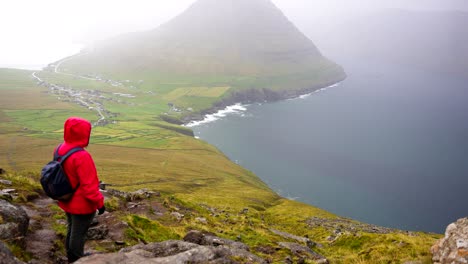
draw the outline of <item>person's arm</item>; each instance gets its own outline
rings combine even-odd
[[[82,190],[83,196],[88,200],[97,205],[98,210],[99,209],[104,207],[104,198],[102,194],[99,189],[99,180],[97,175],[97,171],[93,160],[90,154],[85,151],[77,152],[81,154],[79,159],[80,163],[77,167],[77,173],[79,182],[79,186]]]

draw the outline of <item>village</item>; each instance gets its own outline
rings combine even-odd
[[[93,123],[93,126],[104,126],[110,124],[114,124],[117,122],[113,119],[118,116],[118,113],[114,113],[106,109],[104,105],[104,101],[115,103],[132,105],[132,104],[120,99],[123,98],[135,98],[133,94],[104,92],[96,90],[86,89],[88,90],[80,90],[67,86],[67,87],[47,82],[36,75],[36,71],[32,75],[36,80],[38,85],[47,88],[49,93],[55,95],[58,100],[65,102],[71,102],[86,108],[91,111],[95,111],[98,117],[97,121]],[[104,81],[114,86],[124,86],[120,82],[108,80]],[[93,79],[99,81],[103,81],[103,79]]]

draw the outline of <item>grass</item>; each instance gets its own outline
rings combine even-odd
[[[192,97],[207,97],[216,98],[220,97],[230,89],[230,87],[191,87],[187,88],[178,88],[174,90],[173,90],[165,95],[164,98],[165,99],[169,101],[173,101],[185,96]]]
[[[333,263],[400,263],[407,260],[419,260],[426,264],[430,259],[429,248],[441,235],[418,233],[414,236],[402,233],[380,235],[363,233],[342,236],[333,244],[326,239],[333,232],[320,227],[310,229],[305,222],[309,217],[336,218],[333,214],[312,206],[282,198],[275,193],[255,175],[231,161],[216,148],[191,136],[189,129],[164,122],[159,116],[171,110],[163,96],[172,96],[186,108],[201,109],[211,104],[219,96],[226,96],[230,91],[247,87],[254,82],[258,85],[268,84],[266,79],[224,77],[187,80],[167,80],[156,84],[148,79],[135,77],[123,87],[116,87],[63,75],[41,72],[41,78],[71,86],[77,89],[100,89],[104,96],[120,101],[103,101],[106,109],[119,114],[115,119],[118,123],[93,128],[89,150],[95,161],[100,179],[124,191],[133,191],[144,188],[161,192],[160,202],[166,206],[169,212],[183,209],[185,216],[181,223],[168,216],[155,220],[146,215],[123,214],[121,218],[130,225],[125,234],[134,243],[141,241],[151,242],[180,238],[190,229],[209,231],[223,237],[236,240],[239,235],[243,242],[254,248],[261,246],[277,248],[277,243],[286,240],[270,232],[271,228],[301,236],[307,235],[310,239],[325,246],[319,251]],[[19,190],[21,203],[41,193],[38,181],[40,169],[52,158],[53,148],[61,142],[63,121],[69,116],[78,115],[93,120],[97,119],[94,112],[71,103],[61,101],[33,82],[28,71],[0,70],[0,167],[10,172],[0,177],[14,181],[13,188]],[[119,212],[123,202],[118,199],[106,200],[109,211]],[[279,263],[290,253],[283,249],[271,256],[261,255]],[[112,93],[132,93],[136,98],[123,98]],[[208,224],[196,222],[195,217],[204,217]],[[63,226],[54,226],[57,233],[63,233]],[[245,208],[249,209],[247,214],[239,213]],[[206,87],[195,92],[193,87]],[[140,86],[136,87],[139,79],[144,79]],[[237,85],[226,85],[227,81]],[[300,87],[300,77],[296,83]]]
[[[159,242],[167,240],[176,239],[180,239],[179,235],[178,235],[170,229],[160,224],[156,221],[149,220],[145,217],[136,215],[128,215],[125,219],[129,226],[125,233],[127,238],[135,240],[138,242],[142,242],[147,243],[148,241],[155,242]]]
[[[18,195],[14,202],[26,203],[30,201],[39,197],[43,193],[42,188],[39,182],[39,174],[36,172],[25,172],[21,173],[10,173],[1,176],[1,178],[12,182],[14,184],[10,186],[0,183],[0,190],[2,189],[11,188],[15,189]]]

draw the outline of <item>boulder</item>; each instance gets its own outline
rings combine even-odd
[[[179,221],[180,222],[184,217],[184,215],[180,213],[176,212],[172,212],[170,215],[176,218],[178,222]]]
[[[272,229],[270,229],[271,232],[275,234],[284,238],[289,239],[295,240],[298,242],[304,243],[305,244],[310,247],[314,247],[317,244],[309,239],[310,238],[298,236],[284,232],[278,230]]]
[[[4,200],[0,200],[0,239],[5,240],[12,240],[24,237],[27,232],[29,224],[29,218],[24,209],[16,206]]]
[[[207,224],[208,222],[206,218],[198,217],[194,219],[197,220],[195,221],[202,223],[203,224]]]
[[[90,240],[102,240],[106,238],[109,232],[107,225],[98,225],[100,226],[95,226],[88,229],[87,234],[87,239]]]
[[[213,246],[226,246],[232,248],[248,251],[249,251],[249,247],[243,243],[227,239],[217,237],[211,234],[205,234],[199,231],[193,230],[192,230],[184,237],[184,241],[195,243],[200,245]]]
[[[12,185],[12,181],[0,179],[0,184],[6,185],[7,186],[11,186]]]
[[[456,222],[449,225],[446,230],[445,237],[437,242],[431,249],[433,256],[433,262],[437,264],[443,264],[447,263],[453,264],[464,263],[468,263],[468,218],[462,218]]]
[[[103,254],[98,254],[83,258],[74,263],[79,264],[93,264],[116,263],[128,264],[147,263],[176,264],[181,263],[205,263],[209,264],[226,263],[236,263],[232,259],[239,259],[246,263],[266,263],[266,261],[255,255],[247,251],[223,246],[218,247],[210,246],[204,246],[183,241],[171,240],[158,243],[153,243],[145,245],[138,245],[123,249],[119,253]]]
[[[0,242],[0,263],[3,264],[24,264],[24,262],[19,261],[11,252],[1,240]]]
[[[13,200],[13,196],[11,194],[1,191],[0,192],[0,200],[12,201]]]
[[[109,189],[105,191],[109,194],[113,196],[122,198],[129,202],[141,201],[142,200],[160,196],[159,192],[150,191],[147,189],[143,189],[133,192],[124,192],[113,189]]]
[[[312,260],[319,261],[322,263],[328,263],[327,259],[323,256],[310,249],[309,247],[301,245],[296,243],[286,242],[278,242],[279,246],[290,250],[293,255],[300,258],[310,259]]]

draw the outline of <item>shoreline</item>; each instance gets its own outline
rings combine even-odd
[[[231,113],[236,113],[246,111],[246,106],[257,103],[268,103],[286,100],[303,99],[317,92],[323,91],[329,88],[335,87],[345,80],[346,76],[337,81],[329,82],[323,85],[318,85],[314,87],[296,90],[282,91],[275,91],[267,89],[257,90],[252,89],[235,92],[228,97],[214,104],[212,108],[205,110],[197,114],[187,116],[182,119],[183,124],[182,126],[190,128],[204,124],[213,122],[222,118]]]

